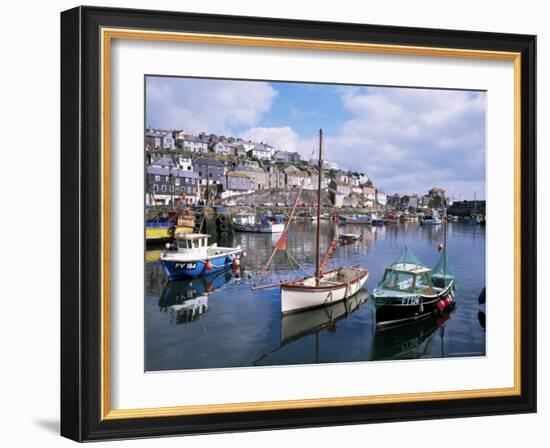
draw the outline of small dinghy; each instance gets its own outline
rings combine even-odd
[[[340,234],[338,240],[341,245],[345,245],[352,244],[360,240],[360,234],[354,233],[343,233],[345,234]]]

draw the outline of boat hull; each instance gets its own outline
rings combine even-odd
[[[441,312],[454,305],[454,285],[452,284],[436,295],[432,296],[412,295],[408,296],[384,297],[383,298],[377,297],[376,292],[372,293],[377,328],[387,328],[401,325],[420,320]],[[438,308],[438,301],[450,297],[450,303],[446,304],[443,309]]]
[[[234,222],[233,226],[234,230],[242,232],[259,233],[282,233],[284,230],[284,224],[278,223],[270,225],[254,224],[235,224]]]
[[[167,259],[161,257],[161,263],[165,273],[169,280],[186,279],[191,279],[224,271],[231,268],[234,264],[236,259],[240,261],[241,251],[240,250],[229,253],[226,253],[198,260],[178,260],[173,258]]]
[[[356,294],[362,289],[368,278],[369,273],[366,269],[354,268],[340,268],[338,272],[344,269],[352,270],[355,275],[348,281],[335,284],[330,284],[321,282],[320,286],[315,286],[315,277],[308,277],[299,282],[295,282],[281,286],[281,311],[283,315],[333,304],[348,298]],[[337,271],[333,271],[324,275],[327,277]]]
[[[441,225],[443,221],[439,220],[421,220],[420,223],[421,225],[428,226]]]
[[[147,226],[146,229],[146,243],[163,243],[172,241],[176,235],[191,233],[193,231],[193,227],[183,226],[157,226],[153,227]]]

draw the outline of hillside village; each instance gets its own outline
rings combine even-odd
[[[255,142],[235,137],[203,133],[197,135],[180,130],[171,130],[148,128],[145,133],[146,193],[146,205],[156,205],[221,203],[243,205],[268,202],[283,206],[290,206],[288,193],[298,189],[303,185],[305,206],[309,196],[313,203],[313,195],[308,195],[308,191],[316,191],[318,182],[318,160],[304,160],[299,153],[277,148],[266,142]],[[324,206],[404,209],[440,208],[452,206],[453,201],[445,195],[445,190],[435,187],[425,194],[388,195],[376,186],[367,174],[339,168],[336,163],[325,160],[323,164],[322,188],[325,200]]]

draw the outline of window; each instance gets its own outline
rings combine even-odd
[[[161,178],[161,176],[157,175],[155,175],[155,182],[160,182]]]
[[[211,177],[212,179],[213,175],[210,171],[209,176],[210,177]]]
[[[180,185],[180,180],[178,177],[175,181],[175,185],[178,186]]]
[[[185,184],[188,184],[189,182],[189,178],[185,178]]]
[[[187,191],[190,195],[192,192],[192,187],[187,187]]]
[[[153,191],[158,191],[158,189],[159,189],[157,184],[154,184],[153,187]]]
[[[199,171],[199,176],[203,177],[202,176],[202,171]]]
[[[166,185],[162,185],[161,187],[161,191],[164,192],[166,192]]]

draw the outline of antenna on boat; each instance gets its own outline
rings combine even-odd
[[[315,273],[316,281],[317,285],[321,277],[320,256],[320,227],[321,205],[321,192],[323,168],[322,150],[323,132],[321,128],[319,131],[319,150],[318,173],[318,178],[317,201],[317,218],[316,241],[316,268]]]

